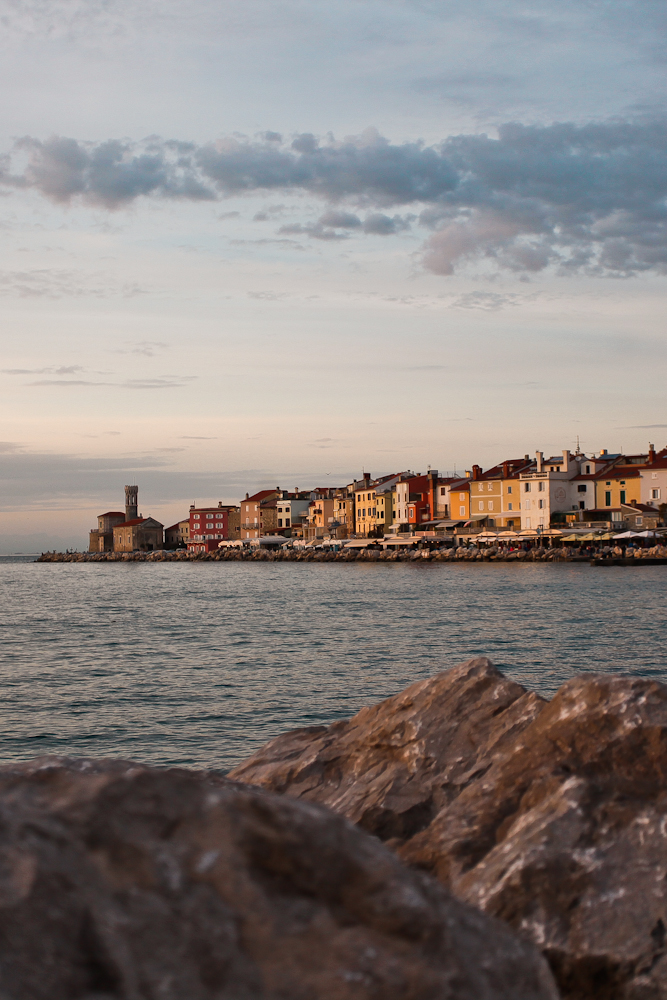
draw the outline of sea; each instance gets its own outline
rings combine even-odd
[[[24,760],[43,754],[129,758],[152,764],[228,770],[270,739],[288,730],[348,718],[362,708],[476,655],[486,655],[512,679],[549,697],[569,678],[587,672],[630,674],[667,681],[666,566],[596,568],[587,564],[431,563],[36,563],[33,557],[1,557],[0,562],[0,698],[3,720],[0,730],[0,762]]]

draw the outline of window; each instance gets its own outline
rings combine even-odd
[[[607,486],[611,486],[611,482],[609,481],[608,481],[604,484]]]
[[[543,509],[545,506],[545,502],[542,498],[538,501],[538,505],[540,509]]]
[[[530,500],[528,500],[524,502],[524,509],[526,510],[530,510],[531,508],[531,504]]]
[[[460,509],[460,516],[465,516],[466,510],[465,511],[465,506],[460,506],[459,511]]]
[[[652,480],[653,479],[657,479],[657,473],[653,472],[651,475]]]
[[[586,474],[590,474],[590,465],[586,465],[585,470]]]
[[[513,505],[511,501],[509,504],[508,502],[508,510],[513,510]]]
[[[540,481],[538,485],[538,491],[544,491],[545,486],[544,481]]]
[[[660,489],[652,489],[651,492],[651,498],[654,499],[660,499]]]
[[[409,513],[410,518],[413,518],[415,513],[414,508],[410,508]]]
[[[530,492],[531,490],[531,484],[530,482],[526,482],[524,485],[524,491],[526,492]]]
[[[484,503],[483,501],[479,501],[478,508],[481,511],[485,510],[484,509]]]
[[[446,494],[446,487],[441,487],[440,490],[440,494],[441,496],[445,496]]]
[[[526,519],[526,527],[530,529],[531,527],[531,518],[529,517],[527,518]]]
[[[624,481],[620,481],[620,485],[623,486],[627,485],[626,484],[626,482]]]
[[[507,489],[507,493],[511,495],[513,491],[512,488],[512,486],[508,486]]]
[[[489,501],[488,503],[488,507],[489,511],[492,511],[493,509],[493,501]]]
[[[487,486],[487,491],[492,491],[493,485],[492,483],[488,483]]]
[[[278,527],[282,527],[283,526],[282,522],[282,518],[278,518]]]
[[[459,499],[460,501],[464,501],[465,499],[465,493],[459,493]]]
[[[194,514],[193,517],[194,520],[198,520],[200,519],[200,515],[198,514]]]
[[[605,494],[605,506],[610,507],[612,502],[611,497],[612,496],[611,491],[606,491]]]
[[[586,484],[581,484],[583,485],[578,485],[578,492],[586,492],[587,488]]]
[[[626,501],[626,491],[621,489],[620,494],[620,503],[625,505]]]

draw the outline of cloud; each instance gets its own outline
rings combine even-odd
[[[663,429],[667,428],[667,424],[652,424],[650,425],[629,425],[625,427],[618,429]]]
[[[501,309],[507,306],[515,306],[520,304],[520,297],[514,294],[504,294],[482,291],[471,291],[463,294],[452,302],[452,307],[456,308],[475,309],[480,309],[486,311],[493,311]]]
[[[141,341],[124,349],[114,349],[112,353],[141,355],[147,357],[153,357],[162,350],[166,350],[169,346],[166,342],[152,341]]]
[[[59,203],[78,199],[114,210],[144,196],[197,200],[280,191],[301,193],[328,203],[328,208],[315,224],[297,222],[280,228],[281,235],[300,234],[323,240],[343,240],[354,230],[389,236],[408,227],[412,217],[384,214],[389,207],[415,206],[421,224],[434,229],[424,248],[423,266],[436,274],[450,275],[470,262],[487,261],[491,267],[524,273],[539,272],[550,266],[563,275],[576,272],[621,277],[648,271],[667,273],[667,120],[659,119],[537,125],[503,124],[495,136],[471,134],[451,136],[432,146],[421,142],[392,143],[373,129],[339,140],[303,134],[292,139],[228,137],[202,145],[150,137],[143,144],[110,140],[96,144],[63,137],[20,139],[4,166],[0,180],[7,188],[32,189]],[[362,222],[358,209],[369,212]]]
[[[99,381],[79,379],[65,379],[61,380],[51,379],[45,379],[27,383],[28,387],[51,387],[56,386],[60,388],[103,387],[109,387],[134,390],[148,390],[182,388],[197,377],[195,376],[176,376],[170,377],[135,379],[130,379],[122,381]]]
[[[126,283],[120,286],[106,275],[56,269],[43,268],[26,271],[0,271],[0,294],[22,298],[40,298],[59,299],[65,297],[84,297],[107,298],[114,295],[120,295],[127,298],[141,294],[145,291],[135,283]]]
[[[22,450],[21,446],[15,442],[0,441],[0,453],[5,454],[11,454],[16,453]]]
[[[190,435],[182,435],[180,439],[189,440],[202,440],[204,441],[217,440],[217,437],[198,436]]]
[[[11,375],[38,375],[42,374],[65,375],[75,374],[84,370],[82,366],[74,365],[68,366],[48,367],[37,369],[3,369],[1,373]]]
[[[280,299],[286,297],[286,293],[270,291],[248,291],[247,295],[249,298],[262,301],[275,301]]]

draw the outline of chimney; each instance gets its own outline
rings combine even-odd
[[[475,463],[472,468],[472,479],[475,481],[479,480],[482,470],[480,466]]]
[[[526,462],[528,462],[530,461],[530,457],[529,454],[525,454],[524,458]]]
[[[564,471],[567,472],[569,471],[570,457],[570,452],[568,449],[564,449],[562,453],[563,455]]]
[[[536,451],[536,469],[537,473],[540,473],[544,470],[542,469],[543,463],[543,453],[540,451]]]
[[[466,470],[465,473],[465,477],[469,479],[472,477],[472,473],[471,470]]]
[[[247,491],[245,495],[245,500],[249,500],[249,494]]]
[[[655,461],[655,448],[654,444],[650,443],[649,444],[648,459],[648,463],[651,464]]]
[[[363,480],[367,486],[371,479],[371,473],[369,472],[364,472],[363,475]]]

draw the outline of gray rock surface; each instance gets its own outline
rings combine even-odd
[[[428,876],[408,868],[376,840],[324,808],[230,782],[212,773],[154,769],[126,762],[41,758],[23,765],[0,768],[0,997],[4,1000],[378,1000],[556,1000],[557,994],[545,962],[532,945],[522,942],[509,928],[454,898]]]
[[[248,781],[327,804],[382,836],[408,863],[432,873],[461,898],[502,919],[540,947],[549,960],[563,995],[571,1000],[658,1000],[667,996],[667,686],[635,677],[586,675],[566,683],[548,705],[507,681],[487,661],[478,659],[419,684],[344,723],[316,732],[297,732],[273,741],[233,773]],[[422,803],[426,812],[410,831],[406,811]]]

